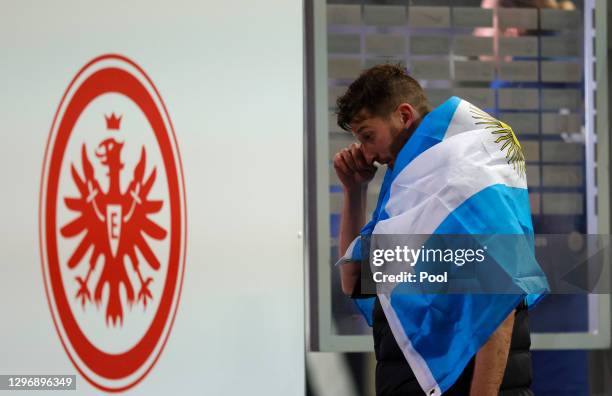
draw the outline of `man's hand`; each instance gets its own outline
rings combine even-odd
[[[367,162],[362,150],[362,146],[358,143],[352,143],[349,147],[342,150],[334,156],[334,168],[345,190],[349,191],[362,186],[370,182],[374,176],[377,169],[374,165]]]
[[[334,155],[334,167],[344,189],[339,238],[339,257],[343,256],[352,240],[356,238],[365,222],[367,183],[371,181],[375,174],[377,168],[367,162],[361,145],[356,142]],[[341,283],[343,292],[348,295],[352,293],[360,275],[360,262],[348,262],[340,266]]]

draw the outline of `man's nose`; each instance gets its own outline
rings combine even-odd
[[[376,158],[375,158],[374,154],[364,149],[363,152],[365,158],[367,163],[370,165],[374,162]]]

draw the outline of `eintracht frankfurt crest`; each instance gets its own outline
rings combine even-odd
[[[137,64],[120,55],[105,55],[92,60],[79,71],[68,87],[60,103],[52,125],[45,155],[40,196],[40,240],[43,270],[47,295],[55,325],[67,354],[81,374],[96,387],[108,391],[120,391],[132,387],[145,377],[159,357],[168,337],[178,306],[184,268],[186,236],[185,194],[179,152],[169,115],[153,82]]]

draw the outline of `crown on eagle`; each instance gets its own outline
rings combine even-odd
[[[117,117],[114,112],[109,116],[105,115],[106,124],[108,130],[119,130],[122,117],[122,116]]]

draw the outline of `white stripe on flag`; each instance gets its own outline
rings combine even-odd
[[[443,139],[449,138],[453,136],[466,131],[470,131],[482,128],[482,125],[477,125],[475,120],[470,112],[470,107],[474,108],[475,107],[465,100],[461,100],[460,104],[458,105],[446,131]]]
[[[358,240],[359,240],[360,236],[357,236],[351,243],[348,247],[345,253],[333,266],[337,266],[341,264],[346,262],[353,261],[353,251]]]

